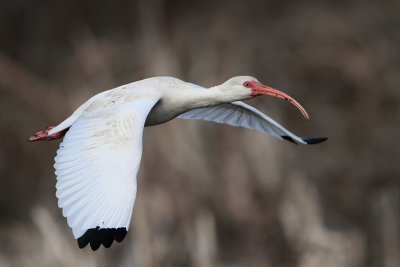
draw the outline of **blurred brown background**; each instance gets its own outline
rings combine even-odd
[[[400,155],[399,151],[400,45],[400,1],[209,1],[159,0],[121,1],[1,0],[0,8],[0,266],[193,266],[197,267],[226,266],[298,266],[303,267],[371,266],[400,267]],[[268,85],[281,89],[299,100],[309,110],[312,120],[307,123],[289,103],[265,97],[249,101],[291,130],[303,136],[329,136],[329,142],[314,146],[296,146],[252,131],[204,122],[176,120],[160,126],[145,129],[143,161],[138,179],[138,194],[130,231],[124,242],[96,252],[79,249],[57,205],[52,161],[59,142],[28,143],[26,139],[37,130],[60,122],[89,97],[101,91],[150,76],[169,75],[206,86],[218,85],[230,77],[244,74],[255,76]]]

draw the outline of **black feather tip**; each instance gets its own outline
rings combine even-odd
[[[124,238],[126,236],[127,232],[126,228],[102,228],[98,227],[89,229],[77,240],[79,248],[84,248],[89,244],[93,251],[97,250],[103,243],[104,247],[108,248],[112,245],[113,241],[121,242]]]
[[[302,138],[302,140],[306,142],[306,143],[310,145],[315,144],[321,143],[327,140],[329,138],[323,137],[319,138]]]
[[[321,143],[327,140],[329,138],[323,137],[321,138],[300,138],[309,145]],[[285,140],[286,140],[295,144],[299,144],[291,137],[286,135],[282,135],[284,136],[280,136]]]
[[[284,135],[280,137],[284,138],[283,139],[293,143],[297,145],[298,144],[293,138],[289,136]]]

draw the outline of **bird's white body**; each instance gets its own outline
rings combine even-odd
[[[108,247],[114,239],[118,241],[117,234],[118,229],[128,230],[136,194],[136,176],[139,168],[142,151],[142,139],[143,127],[164,123],[176,117],[186,119],[197,119],[210,121],[253,129],[279,138],[305,144],[312,143],[291,133],[260,111],[240,101],[253,97],[252,92],[242,86],[243,81],[253,81],[258,84],[254,78],[246,76],[231,79],[221,85],[208,89],[170,77],[155,77],[125,85],[100,93],[91,98],[76,110],[71,116],[48,132],[49,135],[68,129],[57,153],[54,166],[57,177],[57,191],[58,203],[80,246],[84,246],[89,242],[94,250],[102,243]],[[100,241],[93,241],[95,234],[100,235]],[[105,231],[114,231],[107,237]]]
[[[213,88],[206,91],[201,89],[207,89],[197,85],[185,82],[175,78],[169,77],[154,77],[121,86],[99,93],[80,106],[70,117],[49,132],[54,133],[69,127],[73,122],[76,119],[84,113],[97,112],[106,113],[111,109],[122,104],[132,103],[142,99],[152,100],[156,102],[160,101],[151,111],[147,116],[145,127],[164,123],[189,110],[217,105],[223,103],[235,101],[238,96],[232,95],[222,95],[218,94],[218,87]],[[242,98],[250,98],[245,96]]]

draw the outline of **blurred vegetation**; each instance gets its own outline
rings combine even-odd
[[[180,0],[98,1],[37,1],[0,1],[0,222],[0,266],[288,266],[314,267],[361,266],[400,266],[400,133],[398,124],[400,120],[400,2],[392,0],[374,1],[184,1]],[[281,101],[263,97],[249,101],[299,135],[329,136],[329,142],[316,146],[297,146],[267,137],[255,132],[208,123],[175,120],[161,126],[145,128],[144,155],[138,181],[139,189],[130,232],[124,242],[96,252],[79,249],[57,205],[52,163],[59,142],[27,143],[26,138],[39,129],[60,122],[89,97],[101,91],[150,76],[169,75],[206,86],[218,84],[230,77],[246,73],[295,97],[306,107],[313,120],[305,123],[293,107]]]

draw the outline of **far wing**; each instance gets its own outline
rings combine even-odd
[[[78,240],[79,247],[85,247],[89,242],[91,247],[94,251],[102,244],[106,247],[111,246],[113,240],[122,241],[129,227],[133,207],[136,195],[136,177],[140,163],[142,151],[142,134],[145,121],[149,112],[157,100],[142,99],[136,101],[119,105],[106,111],[94,112],[85,112],[75,121],[67,132],[57,152],[54,165],[57,178],[57,190],[58,204],[72,229],[74,237]]]
[[[181,114],[178,118],[186,119],[203,120],[239,127],[242,127],[255,130],[275,137],[280,139],[284,139],[295,143],[308,144],[315,144],[326,140],[326,138],[303,138],[295,135],[283,127],[275,121],[260,111],[253,107],[240,101],[230,103],[226,103],[211,107],[195,109]]]

